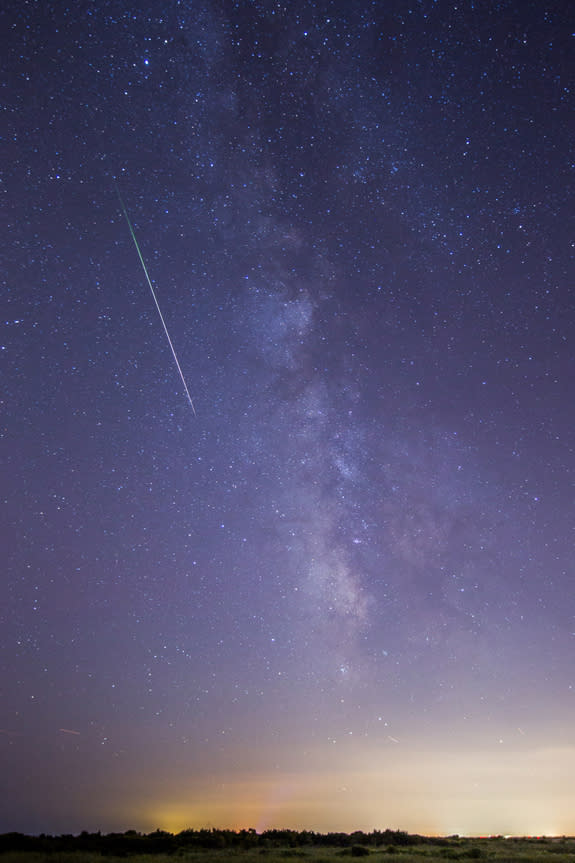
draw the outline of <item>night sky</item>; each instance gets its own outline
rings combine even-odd
[[[425,833],[575,833],[575,440],[574,19],[569,0],[357,0],[180,0],[10,1],[1,14],[4,118],[2,256],[2,523],[0,831],[45,832],[203,827],[340,830],[396,828]],[[129,215],[196,412],[190,407],[115,186]]]

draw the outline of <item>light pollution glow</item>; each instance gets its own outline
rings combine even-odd
[[[155,782],[148,776],[137,788],[123,789],[122,796],[110,795],[91,809],[108,824],[112,822],[147,832],[159,828],[175,833],[187,828],[214,827],[236,829],[253,827],[259,832],[269,828],[309,829],[321,832],[384,829],[388,828],[429,835],[567,835],[575,833],[575,813],[573,809],[572,779],[575,769],[575,747],[525,749],[521,752],[492,749],[474,752],[423,751],[395,746],[384,751],[356,752],[338,763],[336,755],[325,750],[323,767],[314,757],[311,767],[298,769],[294,759],[294,772],[277,771],[204,775],[157,776]]]

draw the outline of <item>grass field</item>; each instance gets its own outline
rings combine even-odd
[[[103,859],[108,863],[147,863],[220,863],[232,860],[236,863],[311,863],[343,863],[343,859],[351,857],[371,857],[371,863],[433,863],[437,861],[463,861],[481,860],[499,863],[575,863],[575,838],[450,838],[438,844],[425,843],[401,847],[394,845],[371,848],[356,844],[346,848],[336,847],[258,847],[246,849],[233,848],[196,850],[181,848],[170,854],[141,854],[116,856],[85,851],[53,851],[49,852],[25,851],[7,851],[0,854],[0,863],[102,863]]]

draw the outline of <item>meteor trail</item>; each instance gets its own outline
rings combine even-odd
[[[195,408],[174,347],[171,339],[162,313],[141,251],[131,222],[125,205],[120,193],[118,186],[116,184],[116,190],[120,204],[132,238],[149,287],[151,292],[166,336],[176,365],[187,397],[189,403],[195,416],[196,416]]]

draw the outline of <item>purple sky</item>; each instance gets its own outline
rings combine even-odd
[[[192,0],[43,3],[10,0],[0,14],[5,113],[3,267],[2,656],[0,831],[47,832],[216,826],[340,830],[397,828],[428,833],[575,833],[574,300],[573,12],[568,2],[512,2]],[[197,415],[189,404],[115,190],[117,181]]]

